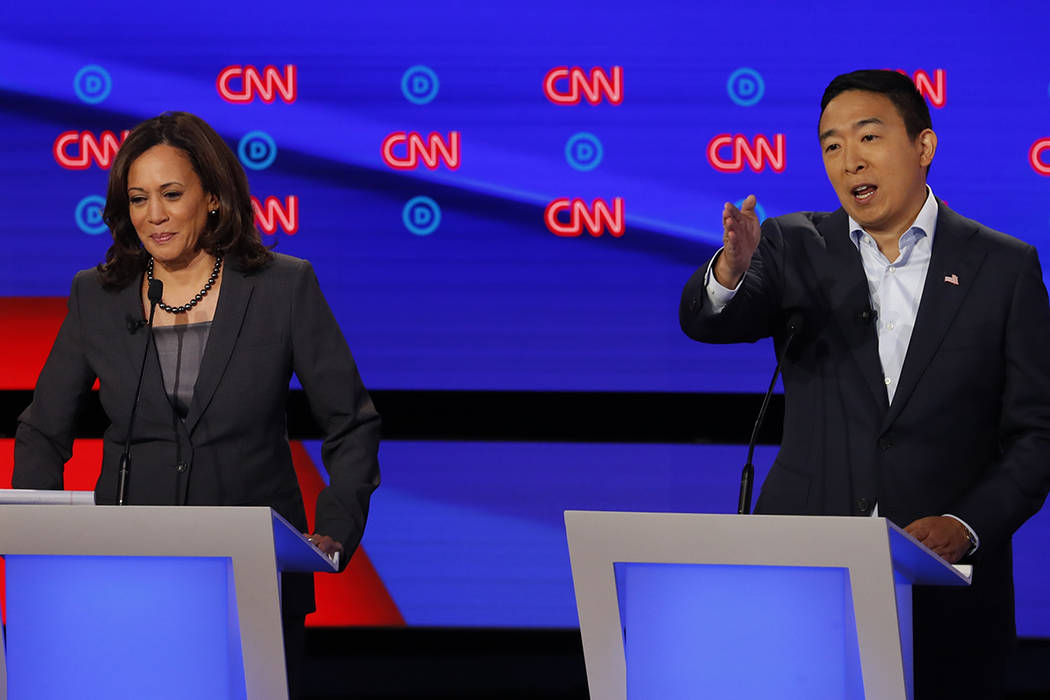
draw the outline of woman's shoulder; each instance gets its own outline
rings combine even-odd
[[[264,267],[252,274],[265,278],[285,279],[297,277],[308,272],[312,267],[309,261],[289,255],[274,252],[272,259]]]
[[[113,295],[115,290],[108,290],[103,286],[101,274],[97,267],[79,270],[74,276],[72,283],[72,293],[76,293],[82,296],[87,295],[93,296],[106,295]]]

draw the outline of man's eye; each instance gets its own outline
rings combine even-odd
[[[864,141],[869,141],[867,142],[874,141],[877,137],[877,136],[873,134],[867,134],[862,137],[863,142]]]
[[[834,150],[838,150],[838,144],[830,144],[825,147],[825,152],[828,153]]]

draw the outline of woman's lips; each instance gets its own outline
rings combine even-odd
[[[156,233],[151,235],[151,239],[155,241],[156,243],[161,244],[165,243],[174,237],[175,233],[169,232],[165,232],[163,233]]]

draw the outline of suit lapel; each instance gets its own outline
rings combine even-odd
[[[823,263],[816,263],[820,258],[815,258],[817,277],[834,318],[873,398],[883,413],[887,410],[888,400],[882,374],[874,323],[865,321],[858,316],[864,310],[870,308],[870,298],[867,280],[858,250],[849,237],[848,218],[844,210],[839,209],[821,222],[817,228],[825,243],[827,256]]]
[[[232,354],[255,283],[244,274],[231,266],[224,269],[218,301],[190,407],[185,422],[186,430],[191,433],[211,401]]]
[[[885,418],[883,428],[888,428],[900,413],[915,389],[957,313],[968,292],[985,257],[984,251],[967,244],[977,229],[938,200],[939,209],[931,259],[922,295],[894,399]],[[954,284],[944,280],[951,277],[959,283]]]

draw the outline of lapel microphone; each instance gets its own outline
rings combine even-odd
[[[133,426],[150,343],[153,337],[152,332],[152,325],[156,307],[163,295],[163,283],[157,279],[151,279],[148,284],[147,297],[150,303],[149,320],[142,322],[148,329],[138,378],[130,415],[124,448],[120,459],[116,500],[116,505],[125,505],[126,501],[130,466],[130,452]]]
[[[864,309],[857,313],[856,318],[859,323],[869,325],[875,322],[877,319],[878,314],[869,302],[869,304]]]
[[[799,311],[793,311],[789,317],[787,323],[787,334],[782,351],[777,361],[770,385],[764,397],[748,446],[747,460],[741,475],[741,483],[738,502],[738,514],[750,514],[751,508],[754,474],[753,453],[764,418],[780,372],[782,362],[788,351],[791,343],[804,326],[804,315]]]
[[[145,318],[139,319],[134,319],[130,314],[126,318],[126,323],[129,334],[134,334],[141,328],[146,326],[148,322]]]

